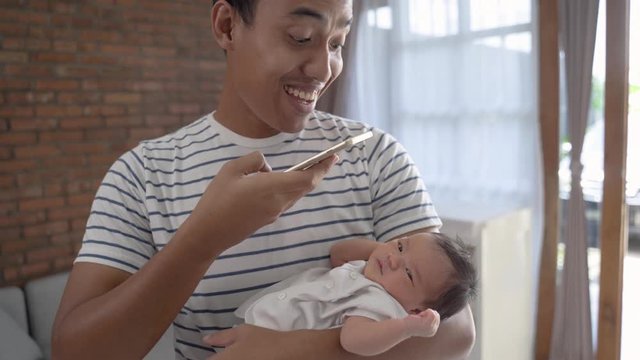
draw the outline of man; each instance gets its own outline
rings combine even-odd
[[[82,247],[68,281],[54,327],[53,352],[58,359],[109,359],[142,358],[172,322],[176,333],[176,358],[205,358],[217,352],[210,345],[227,347],[215,359],[353,359],[340,348],[337,330],[280,332],[249,326],[234,327],[233,311],[243,300],[260,289],[308,267],[329,265],[329,248],[335,241],[365,235],[383,242],[410,232],[434,230],[441,224],[411,160],[393,138],[377,130],[367,144],[341,153],[307,170],[284,173],[280,171],[329,146],[366,130],[365,125],[313,111],[317,99],[342,71],[341,51],[351,23],[352,5],[350,0],[275,0],[214,1],[211,14],[213,36],[227,56],[227,71],[217,111],[168,136],[144,142],[121,157],[109,170],[95,198]],[[442,324],[435,338],[405,341],[379,359],[463,359],[474,340],[473,320],[468,309]]]

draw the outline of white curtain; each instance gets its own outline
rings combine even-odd
[[[340,115],[365,121],[388,131],[400,140],[418,164],[437,209],[456,208],[454,204],[470,203],[489,208],[529,207],[533,214],[532,283],[536,284],[541,243],[542,199],[541,162],[537,116],[537,25],[535,3],[530,0],[355,0],[359,24],[353,27],[345,67],[347,77],[340,78],[340,87],[350,100],[333,108]],[[531,308],[531,317],[534,324],[536,308]]]
[[[534,22],[531,0],[366,0],[356,1],[361,8],[359,24],[352,36],[357,36],[355,54],[348,63],[350,101],[341,110],[341,115],[366,121],[389,131],[402,141],[417,162],[437,203],[452,200],[485,201],[513,201],[529,205],[538,194],[539,176],[536,106],[536,54],[533,48]]]
[[[557,293],[552,342],[552,360],[593,360],[592,330],[589,291],[589,281],[587,259],[587,243],[585,207],[581,185],[582,165],[580,161],[591,98],[591,85],[598,7],[598,0],[560,0],[560,15],[561,47],[564,53],[568,133],[571,146],[571,188],[565,234],[565,255],[561,282]]]

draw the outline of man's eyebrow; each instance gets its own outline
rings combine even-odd
[[[324,23],[328,21],[326,16],[322,13],[310,8],[306,7],[299,7],[290,12],[290,16],[297,17],[309,17]],[[350,26],[352,22],[352,17],[347,19],[341,20],[340,25],[341,27],[345,28]]]

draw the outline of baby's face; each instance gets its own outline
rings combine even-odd
[[[411,314],[423,310],[425,302],[435,300],[446,286],[449,276],[453,271],[453,267],[448,258],[428,233],[420,233],[381,244],[373,251],[366,265],[364,272],[365,277],[381,285]]]

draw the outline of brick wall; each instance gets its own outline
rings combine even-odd
[[[0,0],[0,285],[22,284],[29,279],[69,269],[80,244],[92,199],[102,177],[115,159],[142,139],[159,136],[190,122],[215,107],[225,66],[223,53],[216,47],[209,30],[210,0]]]

